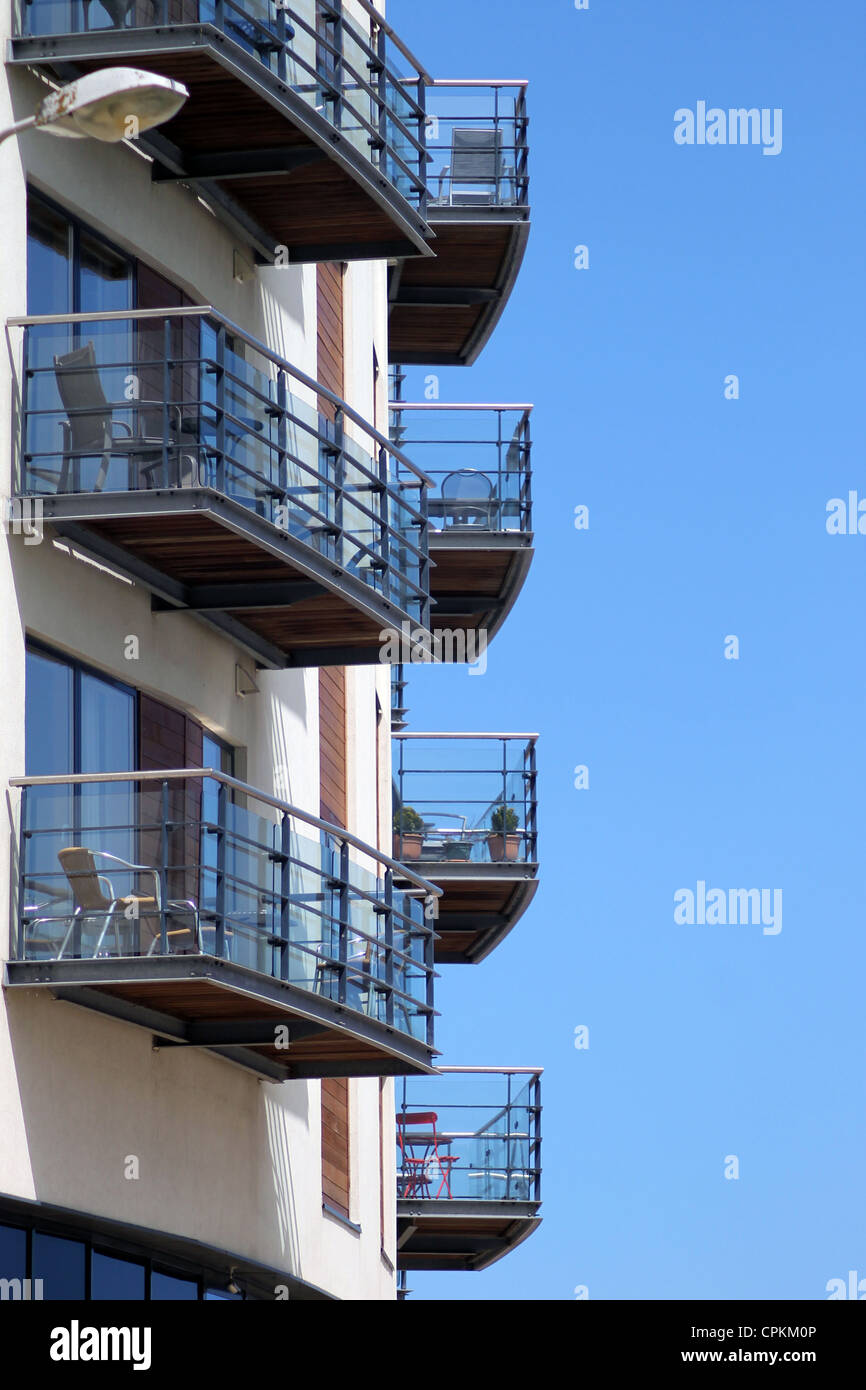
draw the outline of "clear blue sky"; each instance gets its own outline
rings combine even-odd
[[[532,237],[517,289],[493,339],[474,368],[442,370],[442,400],[534,400],[536,561],[520,602],[490,650],[488,674],[417,668],[406,691],[412,729],[539,730],[541,887],[527,916],[482,966],[443,969],[439,1041],[449,1064],[544,1064],[544,1226],[520,1249],[484,1274],[412,1275],[416,1298],[570,1299],[579,1283],[596,1299],[824,1299],[827,1280],[866,1270],[864,1207],[864,961],[866,936],[864,686],[866,536],[827,536],[825,503],[866,485],[863,463],[864,173],[862,102],[866,14],[859,0],[733,0],[714,6],[687,0],[593,0],[583,13],[569,0],[389,0],[388,17],[437,77],[530,78]],[[675,109],[711,105],[783,108],[783,153],[769,158],[753,147],[678,147],[673,139]],[[781,887],[785,911],[779,936],[751,926],[676,926],[672,894],[702,879],[717,887]],[[590,790],[573,790],[574,765],[590,766]],[[590,531],[573,530],[576,504],[590,506]],[[575,1025],[590,1026],[590,1050],[574,1051]],[[573,269],[575,244],[589,246],[590,270]],[[740,637],[740,661],[724,660],[725,635]],[[727,374],[740,375],[740,400],[723,399]],[[740,1180],[723,1179],[727,1154],[739,1156]]]

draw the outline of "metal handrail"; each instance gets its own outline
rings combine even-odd
[[[369,0],[357,0],[359,7],[367,13],[390,39],[401,54],[414,69],[425,86],[434,85],[434,80],[404,42],[396,33],[392,27]]]
[[[409,867],[394,860],[390,856],[365,842],[351,832],[227,774],[212,768],[187,768],[80,774],[64,774],[14,777],[9,779],[9,786],[26,788],[33,786],[101,784],[112,782],[162,781],[172,779],[210,778],[242,794],[250,796],[353,847],[410,882],[427,894],[438,897],[442,895],[443,890],[422,877]]]
[[[517,739],[532,743],[537,741],[540,736],[538,733],[509,733],[489,732],[481,733],[459,732],[402,732],[394,734],[392,738],[401,740],[416,739],[473,739],[482,740]]]
[[[533,411],[535,405],[524,403],[508,403],[492,402],[488,403],[426,402],[415,402],[393,401],[387,406],[390,411],[397,412],[408,410],[452,411],[520,411],[527,415]]]

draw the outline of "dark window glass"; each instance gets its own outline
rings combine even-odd
[[[196,1281],[181,1278],[161,1273],[154,1270],[151,1277],[151,1300],[198,1300],[198,1286]]]
[[[0,1224],[0,1279],[24,1279],[26,1275],[26,1231]]]
[[[32,198],[28,207],[27,300],[28,313],[33,315],[66,313],[72,310],[71,243],[70,225],[62,214]]]
[[[145,1265],[126,1260],[119,1259],[93,1251],[91,1266],[91,1299],[95,1301],[100,1300],[145,1300]]]
[[[43,1296],[46,1301],[71,1300],[80,1300],[85,1298],[85,1247],[82,1242],[51,1236],[36,1232],[33,1237],[33,1279],[43,1279]]]
[[[132,278],[130,261],[103,241],[87,231],[81,230],[79,245],[79,303],[81,312],[104,312],[124,310],[132,307]]]
[[[73,672],[68,664],[35,651],[28,651],[26,657],[25,762],[27,776],[73,772]]]

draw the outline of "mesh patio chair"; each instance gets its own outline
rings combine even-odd
[[[441,507],[444,526],[449,529],[460,527],[469,527],[488,530],[492,529],[495,510],[494,489],[491,480],[484,474],[468,468],[446,475],[441,484]]]
[[[457,207],[486,206],[499,204],[501,183],[511,176],[504,162],[502,152],[502,131],[498,129],[455,128],[452,133],[451,161],[440,173],[437,203]]]
[[[139,466],[161,460],[163,444],[162,435],[135,435],[129,423],[113,419],[113,408],[105,394],[97,365],[94,344],[90,343],[53,359],[58,392],[69,417],[62,423],[62,463],[59,474],[33,468],[37,476],[56,478],[58,493],[81,492],[81,463],[85,458],[94,457],[100,460],[95,482],[87,491],[100,492],[105,485],[112,457],[122,455],[129,459],[129,488],[135,488],[140,480],[132,473],[137,461]],[[140,420],[146,407],[163,410],[163,402],[138,400],[123,408],[137,410]],[[171,446],[176,446],[180,413],[178,405],[170,404],[169,408],[177,425],[170,435]],[[125,431],[118,438],[114,430]]]
[[[88,920],[96,921],[99,934],[92,955],[98,956],[109,929],[113,927],[116,955],[123,955],[120,931],[123,922],[141,923],[138,954],[153,955],[161,941],[160,929],[162,908],[160,878],[157,870],[151,866],[134,864],[110,853],[73,845],[57,852],[72,892],[75,908],[57,958],[62,958],[72,936]],[[198,907],[192,900],[168,900],[165,911],[173,918],[184,913],[192,917],[192,924],[166,931],[174,953],[194,947],[202,954]],[[96,860],[106,861],[124,874],[145,875],[153,881],[153,892],[150,896],[134,893],[123,895],[117,893],[109,877],[97,869]],[[152,936],[149,945],[144,949],[146,932]]]

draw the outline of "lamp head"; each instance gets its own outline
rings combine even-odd
[[[92,72],[52,93],[40,103],[36,113],[36,126],[57,135],[73,138],[93,138],[113,144],[136,136],[171,119],[190,95],[184,85],[163,76],[132,68],[114,67]]]

